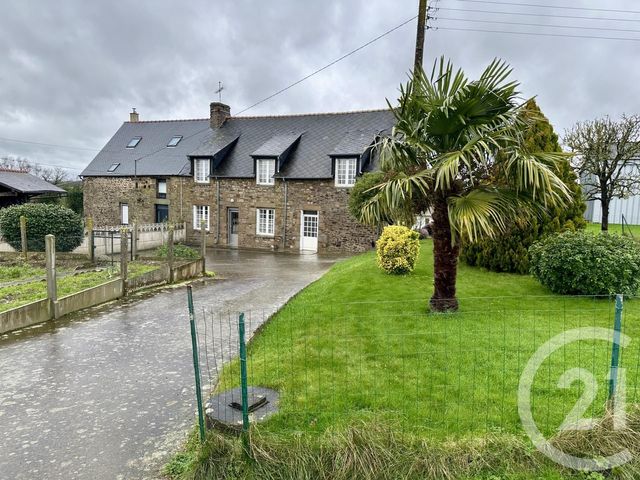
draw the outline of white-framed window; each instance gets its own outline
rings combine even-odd
[[[204,221],[206,230],[209,231],[210,227],[210,218],[209,214],[210,210],[209,206],[205,205],[193,205],[193,230],[201,230],[201,222]]]
[[[256,183],[259,185],[274,185],[275,181],[273,177],[275,173],[275,159],[257,159],[256,162]]]
[[[209,183],[210,167],[210,159],[194,159],[194,179],[196,183]]]
[[[120,206],[121,220],[121,224],[124,225],[128,225],[129,223],[129,205],[126,203],[121,203]]]
[[[167,198],[167,183],[166,179],[158,179],[157,182],[157,198],[159,198],[163,199]]]
[[[355,158],[335,158],[335,185],[342,187],[350,187],[355,184],[357,159]]]
[[[256,212],[256,231],[257,235],[268,236],[274,236],[275,216],[275,210],[273,209],[258,208]]]

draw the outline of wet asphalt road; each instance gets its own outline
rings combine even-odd
[[[179,287],[81,312],[69,319],[0,336],[0,479],[76,479],[157,478],[163,464],[177,450],[194,421],[194,383],[185,287]],[[193,286],[196,308],[209,307],[212,311],[262,309],[267,314],[276,310],[296,292],[319,277],[335,262],[336,258],[218,250],[208,253],[208,266],[227,279]]]

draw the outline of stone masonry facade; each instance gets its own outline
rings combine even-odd
[[[121,225],[121,204],[127,204],[129,208],[129,223],[135,221],[139,224],[156,223],[155,205],[169,205],[169,218],[171,222],[181,222],[191,216],[191,207],[184,202],[184,193],[189,183],[193,183],[189,177],[140,177],[136,179],[132,177],[85,177],[83,181],[84,207],[85,216],[93,218],[95,227]],[[167,184],[166,198],[158,198],[157,189],[157,180],[165,180]]]
[[[319,180],[275,180],[275,185],[257,185],[255,178],[212,178],[209,184],[195,183],[192,177],[173,177],[163,178],[168,182],[166,199],[157,198],[157,177],[137,177],[138,188],[134,188],[136,180],[130,177],[84,177],[85,214],[93,218],[95,225],[118,225],[120,221],[120,203],[128,203],[130,223],[135,219],[138,224],[155,222],[155,204],[169,205],[169,222],[187,222],[187,233],[190,243],[198,244],[201,233],[193,228],[193,206],[209,206],[209,227],[207,239],[209,245],[229,246],[228,225],[229,209],[238,209],[238,248],[244,248],[294,252],[300,250],[301,215],[304,210],[318,212],[318,252],[360,252],[371,248],[377,236],[377,229],[359,224],[348,212],[349,188],[335,187],[333,179]],[[275,213],[274,236],[263,236],[256,234],[256,212],[258,208],[273,209]]]

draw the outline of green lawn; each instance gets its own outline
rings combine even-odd
[[[27,264],[23,265],[0,266],[0,282],[4,283],[5,282],[21,280],[45,275],[45,269],[31,266]]]
[[[640,225],[625,225],[624,228],[625,233],[631,232],[631,233],[635,238],[640,239]],[[586,229],[591,232],[598,233],[601,231],[601,226],[597,223],[587,223]],[[609,232],[613,233],[622,234],[623,229],[621,224],[609,224]]]
[[[0,312],[8,310],[47,297],[47,289],[46,282],[44,279],[19,285],[4,287],[0,288]],[[57,283],[57,292],[59,298],[89,288],[93,287],[112,279],[118,275],[118,272],[111,269],[104,269],[102,270],[89,272],[72,275],[68,275],[59,277]],[[155,265],[133,262],[128,265],[128,272],[130,279],[157,268]]]
[[[167,472],[188,478],[408,478],[523,479],[600,478],[559,469],[554,463],[537,454],[522,430],[517,407],[517,387],[523,368],[536,349],[552,337],[576,327],[613,327],[614,312],[612,299],[558,296],[551,294],[530,276],[494,273],[460,264],[458,282],[460,311],[453,314],[429,314],[426,309],[432,286],[432,242],[423,240],[419,263],[411,276],[388,276],[376,268],[374,251],[338,263],[319,280],[299,293],[257,333],[248,347],[248,385],[271,387],[280,393],[280,412],[259,426],[252,438],[254,461],[247,462],[238,439],[211,433],[203,449],[194,440],[167,466]],[[559,377],[572,368],[581,367],[594,374],[598,383],[594,401],[589,403],[583,417],[601,416],[607,396],[607,377],[612,343],[594,340],[571,343],[548,357],[535,374],[532,392],[532,412],[537,425],[548,438],[553,435],[586,389],[580,381],[570,382],[570,388],[558,388]],[[639,343],[636,339],[621,354],[626,373],[628,402],[637,402]],[[640,299],[624,299],[624,332],[634,339],[640,335]],[[224,367],[216,389],[220,392],[239,385],[239,364],[237,360]],[[258,321],[262,312],[245,311],[248,324]],[[578,380],[589,375],[581,371]]]
[[[427,314],[426,307],[432,284],[432,244],[425,240],[415,273],[402,277],[386,275],[377,269],[373,252],[342,261],[322,278],[303,291],[275,316],[249,345],[249,384],[276,388],[281,394],[281,412],[263,426],[271,432],[323,432],[330,427],[347,425],[359,420],[394,424],[399,431],[412,432],[432,438],[496,431],[521,433],[516,396],[519,377],[531,354],[548,339],[571,328],[599,326],[609,328],[613,325],[613,303],[608,299],[578,298],[552,295],[529,276],[494,273],[461,265],[459,271],[460,312],[453,314]],[[556,387],[560,377],[568,368],[585,367],[595,374],[599,383],[597,399],[589,405],[588,414],[599,415],[606,398],[606,383],[611,345],[602,341],[581,341],[561,349],[544,362],[535,379],[532,398],[534,417],[544,433],[553,434],[582,394],[583,388],[578,382],[565,389]],[[623,366],[627,367],[628,398],[636,400],[639,349],[634,344],[623,352]],[[625,332],[634,338],[640,335],[640,300],[625,301]],[[239,384],[238,362],[225,367],[218,389],[223,390]],[[249,319],[258,313],[246,312]]]

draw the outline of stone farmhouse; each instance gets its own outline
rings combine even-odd
[[[84,189],[84,212],[99,226],[136,223],[185,222],[189,241],[197,243],[205,227],[208,245],[288,251],[362,251],[371,247],[377,236],[376,229],[358,224],[348,212],[348,197],[358,175],[376,168],[375,142],[380,136],[389,134],[394,123],[393,113],[388,110],[275,116],[233,117],[227,105],[216,102],[210,104],[210,119],[155,121],[140,121],[136,109],[82,173]]]

